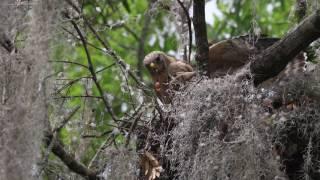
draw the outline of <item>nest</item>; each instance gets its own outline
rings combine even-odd
[[[176,92],[174,103],[167,109],[171,109],[151,124],[151,138],[147,139],[148,150],[157,155],[165,170],[159,179],[228,179],[233,180],[262,179],[320,179],[320,150],[319,146],[320,106],[319,96],[320,88],[320,74],[318,70],[306,75],[300,75],[279,86],[255,88],[250,81],[244,80],[239,82],[237,75],[220,78],[195,81],[187,86],[184,91]],[[275,105],[276,100],[279,104]]]

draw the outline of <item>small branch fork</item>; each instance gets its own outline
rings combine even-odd
[[[82,163],[75,159],[73,155],[65,150],[65,148],[58,135],[59,131],[67,124],[80,108],[80,106],[78,106],[69,113],[64,117],[60,124],[58,124],[56,128],[51,128],[50,125],[45,133],[45,143],[48,149],[48,151],[52,151],[70,170],[80,175],[86,179],[91,180],[96,180],[100,179],[99,174],[102,170],[92,170],[91,168],[92,164],[105,147],[115,142],[115,138],[118,136],[110,130],[103,133],[97,136],[87,136],[87,138],[97,138],[105,136],[108,136],[95,155],[92,160],[88,167],[87,167]],[[137,124],[141,117],[142,113],[142,106],[138,107],[131,117],[135,117],[134,118],[133,122],[121,120],[119,121],[127,123],[131,123],[130,128],[128,131],[128,135],[125,147],[127,147],[129,143],[130,139],[130,135],[133,133],[134,129],[137,125]],[[120,128],[125,128],[123,127],[117,127]]]
[[[78,174],[82,176],[87,179],[91,180],[95,180],[99,179],[98,176],[98,172],[92,170],[87,168],[85,165],[78,161],[69,153],[65,150],[63,145],[60,139],[56,138],[55,137],[52,133],[48,133],[46,136],[46,142],[47,146],[51,146],[52,147],[51,150],[56,156],[60,158],[69,169]]]

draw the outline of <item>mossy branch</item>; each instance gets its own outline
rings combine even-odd
[[[268,79],[277,75],[281,72],[292,59],[303,50],[311,43],[320,37],[320,10],[317,10],[311,15],[302,21],[296,28],[286,35],[280,40],[265,50],[254,59],[250,66],[250,68],[254,78],[254,84],[257,85]]]

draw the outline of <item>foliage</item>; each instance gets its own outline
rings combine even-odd
[[[221,11],[221,15],[218,15],[218,12],[213,14],[215,20],[213,26],[208,28],[209,30],[209,37],[213,38],[216,40],[222,40],[220,39],[251,33],[268,35],[269,36],[280,37],[285,34],[294,23],[293,19],[294,19],[293,13],[292,11],[294,6],[295,0],[284,1],[286,0],[263,0],[259,1],[249,0],[241,0],[225,1],[217,0],[217,5],[219,10]]]

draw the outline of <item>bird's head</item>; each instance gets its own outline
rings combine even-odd
[[[158,74],[164,72],[165,72],[168,61],[168,56],[164,53],[160,51],[154,51],[145,56],[144,61],[144,65],[152,75],[154,74]]]

